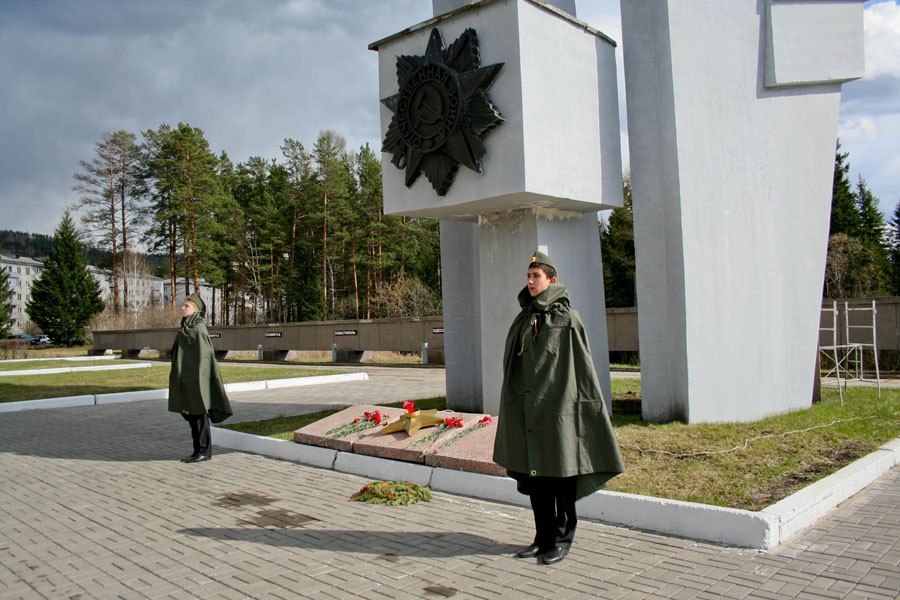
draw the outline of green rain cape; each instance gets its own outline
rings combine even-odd
[[[510,328],[506,341],[504,359],[504,379],[501,391],[500,411],[493,459],[518,481],[520,491],[528,493],[528,477],[576,477],[576,498],[582,498],[601,488],[624,468],[592,360],[583,325],[577,312],[571,308],[565,287],[555,283],[533,300],[526,287],[517,296],[522,309]]]
[[[172,349],[172,358],[169,382],[168,411],[194,415],[208,413],[213,424],[222,422],[233,414],[224,386],[204,319],[205,306],[199,311],[182,319],[180,329],[176,336]]]

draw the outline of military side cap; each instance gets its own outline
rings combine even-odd
[[[204,302],[198,293],[193,293],[188,296],[187,300],[191,301],[193,303],[197,306],[200,313],[206,313],[206,306]]]
[[[556,271],[556,265],[548,255],[540,251],[536,251],[533,255],[531,259],[529,267],[537,265],[544,265],[552,268]]]

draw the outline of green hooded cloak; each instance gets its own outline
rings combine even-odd
[[[190,316],[182,318],[180,329],[176,336],[172,349],[172,360],[169,380],[168,411],[194,415],[209,413],[210,419],[213,423],[222,422],[233,414],[223,383],[205,322],[205,303],[193,293],[189,299],[198,305],[199,310]]]
[[[522,309],[512,324],[506,340],[499,420],[493,459],[518,481],[520,491],[528,493],[528,477],[576,477],[576,498],[581,498],[603,487],[609,479],[625,470],[614,435],[592,360],[584,328],[577,311],[571,308],[565,286],[555,283],[534,299],[526,287],[517,296]]]

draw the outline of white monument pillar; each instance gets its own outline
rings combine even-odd
[[[516,295],[524,286],[528,258],[541,246],[554,258],[573,303],[583,317],[601,384],[609,395],[608,350],[597,210],[622,206],[622,175],[613,41],[573,17],[574,2],[560,2],[564,10],[538,0],[487,0],[472,3],[434,1],[434,10],[441,15],[369,46],[379,51],[380,98],[403,97],[397,65],[400,56],[407,82],[437,28],[447,48],[459,42],[469,29],[477,32],[481,67],[502,64],[488,93],[504,121],[483,136],[482,173],[461,165],[447,188],[439,190],[428,175],[440,170],[418,155],[417,149],[433,145],[410,134],[406,156],[385,152],[383,163],[385,213],[440,218],[448,404],[455,408],[498,414],[504,341],[508,327],[519,310]],[[382,112],[382,130],[388,136],[411,126],[415,119],[397,120],[409,104],[423,99],[410,89],[406,97],[387,102]],[[410,165],[418,165],[421,158],[424,172],[410,183]]]
[[[644,419],[656,421],[718,422],[745,421],[810,406],[825,262],[841,83],[863,76],[862,0],[694,0],[628,0],[621,3],[637,268],[637,288]]]

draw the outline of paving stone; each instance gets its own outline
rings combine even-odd
[[[132,404],[7,413],[0,423],[0,598],[116,597],[131,598],[441,598],[424,590],[430,584],[456,588],[455,598],[703,598],[895,598],[900,581],[900,518],[894,514],[900,502],[900,475],[896,469],[805,532],[770,553],[724,547],[581,520],[574,549],[563,563],[550,567],[512,558],[511,553],[534,536],[529,509],[437,493],[431,502],[404,507],[375,506],[348,501],[367,479],[237,452],[216,450],[213,461],[189,466],[179,462],[189,444],[189,431],[180,416],[167,413],[165,401],[140,401]],[[236,419],[254,420],[280,414],[300,414],[331,405],[373,406],[406,398],[439,396],[441,369],[373,369],[370,381],[327,386],[298,393],[282,390],[233,394]]]

